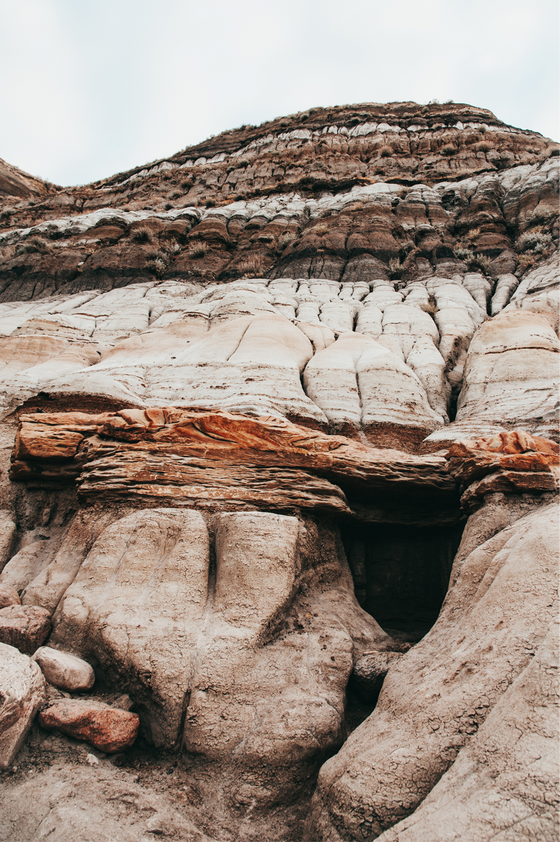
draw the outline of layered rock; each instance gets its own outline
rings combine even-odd
[[[555,506],[558,478],[558,381],[557,146],[539,135],[505,126],[489,112],[468,106],[396,104],[321,109],[224,134],[166,160],[81,188],[66,190],[19,180],[0,216],[0,496],[0,637],[35,655],[50,681],[81,699],[68,699],[52,687],[41,722],[107,751],[127,750],[140,727],[142,753],[152,744],[181,759],[197,802],[196,823],[220,838],[298,838],[319,767],[323,764],[306,829],[309,840],[486,838],[554,835],[553,774],[547,764],[553,739],[550,626],[555,618]],[[149,820],[146,833],[201,835],[168,807],[164,818]],[[42,694],[32,689],[33,704],[17,708],[9,763],[25,735]],[[42,193],[28,203],[22,190]],[[127,716],[116,700],[126,693]],[[69,831],[62,815],[58,836]]]

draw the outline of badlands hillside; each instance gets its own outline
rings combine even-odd
[[[558,839],[557,701],[558,419],[558,145],[536,133],[504,125],[489,111],[460,104],[389,103],[314,109],[257,126],[243,126],[161,160],[83,187],[63,188],[43,182],[0,160],[0,803],[2,842],[146,842],[157,836],[191,842],[508,842]]]

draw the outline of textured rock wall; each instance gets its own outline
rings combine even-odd
[[[321,840],[426,839],[555,838],[552,689],[557,532],[558,443],[558,148],[542,136],[503,125],[489,112],[468,106],[396,103],[323,109],[229,132],[175,156],[83,188],[64,189],[32,182],[7,164],[0,218],[0,640],[9,670],[19,672],[21,716],[5,715],[3,763],[10,765],[43,701],[36,665],[15,651],[72,654],[95,681],[85,696],[66,700],[47,678],[47,704],[40,722],[100,746],[118,745],[109,723],[126,722],[128,746],[140,727],[139,745],[118,762],[135,762],[136,752],[170,751],[186,766],[184,791],[199,793],[179,810],[175,801],[142,827],[121,819],[133,842],[150,833],[221,839]],[[12,819],[11,842],[33,824],[23,805]],[[60,838],[82,824],[62,811],[57,819]],[[108,776],[102,767],[98,792],[107,800]],[[106,836],[113,834],[115,812],[108,806]],[[28,792],[25,775],[12,791]]]

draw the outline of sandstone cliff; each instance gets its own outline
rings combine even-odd
[[[85,816],[106,804],[99,838],[147,839],[151,833],[185,839],[352,841],[555,838],[555,653],[558,455],[558,145],[535,133],[506,126],[486,110],[455,104],[390,103],[319,109],[222,134],[177,155],[85,187],[63,189],[34,182],[8,165],[0,216],[0,408],[2,419],[0,634],[8,675],[0,717],[0,758],[8,768],[32,731],[0,799],[10,816],[9,842],[44,836],[52,826],[61,840],[89,838]],[[96,683],[86,691],[54,680],[46,665],[64,654]],[[53,776],[29,778],[29,769],[59,756]],[[59,732],[108,749],[93,755]],[[73,775],[89,792],[67,789]]]

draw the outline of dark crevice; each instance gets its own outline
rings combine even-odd
[[[400,640],[414,642],[423,637],[435,622],[447,592],[452,563],[461,539],[463,524],[442,524],[425,526],[378,523],[354,523],[345,525],[342,530],[342,537],[354,580],[356,597],[364,609],[374,617],[384,630]]]

